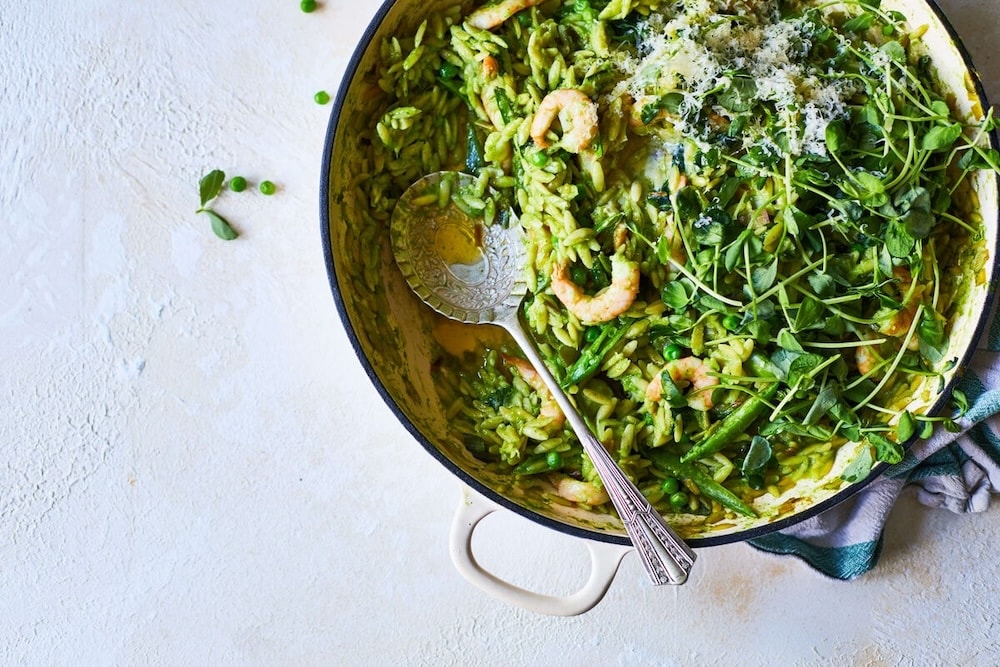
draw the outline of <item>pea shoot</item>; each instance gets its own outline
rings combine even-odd
[[[211,171],[200,179],[199,186],[200,206],[195,212],[207,215],[211,222],[212,229],[216,236],[223,240],[232,240],[238,238],[238,233],[225,218],[212,209],[209,205],[220,193],[225,182],[225,174],[222,170],[216,169]]]

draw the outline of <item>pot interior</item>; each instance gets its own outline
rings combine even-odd
[[[442,346],[457,350],[485,337],[505,336],[500,330],[446,322],[417,300],[406,285],[391,255],[387,220],[373,216],[362,186],[378,167],[367,162],[368,147],[373,140],[375,120],[386,111],[385,100],[372,74],[383,41],[393,34],[413,32],[425,16],[453,4],[450,0],[422,2],[399,0],[386,2],[370,25],[349,66],[332,114],[323,165],[323,237],[331,283],[342,318],[357,352],[377,389],[417,440],[459,478],[493,500],[536,521],[582,537],[624,543],[628,541],[615,515],[583,509],[537,490],[528,491],[513,482],[511,476],[496,473],[469,452],[458,437],[449,430],[448,408],[437,393],[434,367],[442,361]],[[910,407],[915,410],[941,408],[983,329],[991,305],[997,233],[997,177],[985,171],[974,178],[975,213],[983,218],[985,234],[976,253],[985,260],[964,268],[964,305],[957,314],[946,357],[960,361],[944,374],[944,383],[919,389]],[[801,482],[780,496],[760,505],[760,518],[729,520],[712,524],[680,518],[675,526],[693,545],[707,545],[746,539],[797,522],[840,501],[877,476],[884,466],[877,466],[865,481],[849,484],[840,477],[858,454],[861,446],[848,444],[840,449],[833,466],[822,479]],[[927,26],[922,48],[932,57],[942,88],[950,91],[954,108],[968,118],[982,118],[986,104],[978,81],[957,39],[934,6],[915,0],[884,1],[883,9],[903,12],[912,26]],[[390,451],[405,443],[372,443]],[[986,137],[996,147],[995,136]]]

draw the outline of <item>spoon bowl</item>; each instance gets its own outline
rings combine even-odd
[[[520,319],[520,306],[528,290],[523,278],[526,257],[522,230],[514,214],[498,203],[495,194],[488,189],[482,197],[475,192],[476,178],[458,172],[436,172],[423,177],[407,189],[393,211],[390,230],[393,255],[408,285],[424,303],[445,316],[464,323],[491,324],[503,327],[518,344],[559,405],[592,462],[654,584],[682,584],[686,580],[696,556],[625,475],[592,432],[543,361]]]

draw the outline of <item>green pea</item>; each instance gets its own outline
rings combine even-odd
[[[260,192],[265,195],[273,195],[276,191],[276,187],[274,183],[268,180],[265,180],[260,183],[259,188]]]
[[[601,333],[601,327],[592,326],[586,328],[584,334],[584,338],[585,342],[589,343],[593,343],[600,337]]]
[[[548,467],[553,470],[561,468],[563,464],[563,461],[561,453],[557,451],[551,451],[546,454],[545,460]]]
[[[229,188],[234,192],[243,192],[247,186],[247,182],[245,178],[241,176],[236,176],[230,179]]]
[[[548,163],[549,157],[544,151],[540,150],[532,154],[531,154],[529,159],[534,166],[541,167]]]
[[[301,10],[306,13],[311,13],[317,9],[317,4],[316,0],[301,0],[300,5]]]
[[[665,346],[663,353],[665,358],[672,361],[681,358],[683,350],[679,345],[672,343]]]
[[[683,491],[678,491],[669,495],[669,504],[674,511],[679,511],[688,505],[688,494]]]
[[[578,285],[584,285],[589,277],[589,274],[585,268],[581,266],[572,266],[570,273],[572,281]]]
[[[322,90],[315,93],[314,98],[315,102],[320,105],[324,105],[329,103],[330,99],[330,95],[326,91]]]
[[[459,72],[459,67],[452,63],[446,61],[438,70],[438,75],[445,79],[450,79],[455,77]]]
[[[740,316],[733,314],[731,314],[724,317],[722,323],[725,328],[729,331],[735,331],[740,327],[742,320]]]
[[[661,488],[664,494],[668,495],[672,495],[678,492],[680,488],[679,481],[673,477],[667,477],[661,481]]]

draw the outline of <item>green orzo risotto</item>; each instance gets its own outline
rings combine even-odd
[[[503,224],[502,210],[512,209],[526,233],[529,291],[522,314],[549,367],[572,396],[593,430],[644,494],[663,512],[703,515],[711,521],[734,515],[754,516],[756,498],[779,495],[802,478],[820,479],[831,470],[838,448],[851,441],[868,445],[842,476],[849,481],[865,478],[875,461],[899,462],[907,439],[926,434],[937,418],[910,411],[913,395],[936,391],[941,371],[956,362],[945,355],[954,305],[970,287],[961,265],[983,265],[981,220],[972,211],[969,173],[997,167],[997,154],[981,146],[994,121],[990,113],[978,124],[958,120],[951,102],[937,91],[932,61],[918,48],[921,31],[875,1],[843,2],[721,0],[506,0],[485,6],[457,5],[382,43],[377,78],[381,108],[372,137],[365,195],[374,220],[387,220],[399,195],[420,176],[443,169],[476,175],[476,187],[454,195],[489,224]],[[567,501],[612,512],[599,480],[557,407],[515,347],[499,342],[452,354],[443,349],[434,370],[453,433],[473,455],[527,487],[535,486]]]

